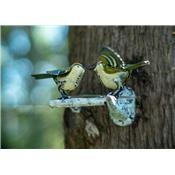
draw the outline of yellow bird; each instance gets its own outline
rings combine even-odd
[[[84,74],[85,70],[82,65],[83,64],[78,63],[74,63],[67,69],[63,70],[59,70],[47,71],[46,73],[42,74],[33,74],[32,77],[34,77],[36,79],[42,79],[49,78],[53,78],[55,82],[58,86],[58,91],[60,92],[63,99],[68,98],[68,94],[65,92],[71,91],[78,87],[82,78]]]
[[[123,60],[119,54],[115,52],[110,48],[109,47],[105,47],[103,48],[102,49],[99,58],[99,60],[94,70],[96,72],[104,86],[107,88],[115,90],[119,90],[118,92],[122,89],[126,81],[129,77],[131,73],[133,70],[146,65],[148,65],[151,63],[148,61],[142,61],[138,63],[134,64],[125,64]]]

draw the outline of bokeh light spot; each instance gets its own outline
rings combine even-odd
[[[20,29],[16,29],[12,30],[12,31],[9,36],[9,45],[10,49],[12,52],[13,53],[17,55],[25,55],[30,51],[31,45],[28,34],[24,31],[26,30]]]

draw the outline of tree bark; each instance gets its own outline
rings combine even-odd
[[[144,68],[134,74],[127,83],[128,86],[133,88],[137,96],[139,102],[137,106],[137,120],[130,126],[124,127],[116,126],[111,120],[106,107],[91,107],[83,108],[81,113],[73,113],[69,110],[66,110],[64,119],[65,139],[65,148],[175,148],[175,68],[175,35],[173,35],[173,31],[175,31],[175,27],[171,26],[71,26],[69,36],[70,45],[69,56],[71,63],[80,62],[86,66],[97,62],[100,49],[104,46],[109,46],[118,52],[124,59],[125,63],[134,63],[141,60],[150,60],[151,65]],[[94,71],[86,71],[85,75],[79,88],[71,94],[73,95],[84,94],[105,94],[109,92],[101,83]]]

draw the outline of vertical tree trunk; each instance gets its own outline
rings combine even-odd
[[[119,53],[128,64],[142,60],[150,59],[151,65],[146,67],[137,75],[129,80],[127,85],[133,88],[140,101],[137,107],[137,120],[133,125],[126,127],[120,127],[115,125],[109,118],[107,107],[97,107],[83,108],[81,113],[73,113],[69,110],[66,110],[64,122],[65,134],[65,147],[68,148],[175,148],[175,72],[174,68],[175,64],[175,37],[172,33],[175,27],[167,26],[96,26],[72,26],[70,29],[70,59],[71,63],[79,61],[84,65],[88,65],[97,62],[99,51],[103,46],[108,46],[119,52]],[[87,71],[82,81],[80,87],[71,95],[80,94],[104,94],[109,91],[101,84],[94,71]]]

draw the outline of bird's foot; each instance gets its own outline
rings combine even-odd
[[[109,92],[108,96],[109,95],[113,95],[114,92]]]
[[[113,92],[112,91],[112,95],[116,97],[117,98],[119,98],[120,92],[121,92],[123,88],[121,86],[121,88]]]
[[[58,97],[58,100],[64,100],[70,98],[70,97],[66,95],[62,95],[61,97]]]

